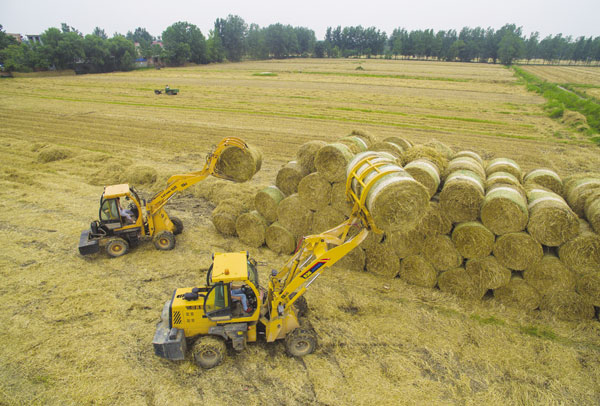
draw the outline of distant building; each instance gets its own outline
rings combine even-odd
[[[15,33],[7,33],[5,34],[12,37],[19,43],[23,42],[22,41],[22,37],[21,34]]]
[[[42,45],[41,35],[26,35],[27,41],[32,44],[37,44]]]

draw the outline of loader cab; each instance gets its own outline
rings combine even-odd
[[[100,202],[99,217],[101,225],[113,230],[118,228],[130,226],[134,227],[141,225],[140,217],[141,209],[139,196],[133,187],[130,188],[128,184],[121,184],[119,185],[113,185],[105,187],[104,193],[101,197]],[[130,216],[131,220],[128,220],[121,214],[124,209],[131,211],[132,215]]]

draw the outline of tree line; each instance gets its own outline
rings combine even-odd
[[[499,29],[465,27],[461,30],[408,30],[398,27],[389,35],[375,27],[349,26],[328,27],[323,40],[317,40],[314,31],[309,28],[278,24],[261,27],[255,24],[248,25],[240,16],[230,15],[226,18],[218,18],[206,38],[197,26],[188,22],[176,22],[165,29],[159,37],[152,36],[145,28],[139,27],[125,35],[115,33],[110,39],[102,28],[96,27],[91,34],[85,35],[65,23],[59,28],[49,28],[40,36],[41,43],[19,43],[0,28],[0,61],[8,71],[29,71],[51,69],[74,69],[84,72],[105,72],[134,69],[135,58],[154,58],[165,65],[179,66],[187,62],[202,64],[227,61],[236,62],[246,59],[260,60],[273,58],[306,57],[328,58],[355,57],[413,58],[452,61],[512,64],[515,60],[541,60],[545,63],[556,63],[567,61],[589,64],[600,62],[600,37],[579,37],[575,39],[561,34],[551,35],[541,39],[537,32],[525,37],[521,28],[509,23]]]

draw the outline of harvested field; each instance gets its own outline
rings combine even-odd
[[[140,178],[139,189],[146,199],[164,186],[169,175],[202,169],[206,154],[224,136],[237,136],[263,151],[262,168],[249,183],[251,204],[257,191],[273,184],[278,170],[292,159],[301,145],[315,139],[331,144],[359,128],[381,139],[398,136],[422,145],[434,138],[455,150],[475,149],[485,160],[502,157],[515,160],[524,172],[547,167],[563,177],[600,168],[600,153],[585,137],[544,115],[542,98],[525,90],[507,69],[494,65],[376,60],[306,60],[292,59],[80,76],[6,79],[0,82],[0,158],[1,210],[0,219],[0,304],[0,404],[78,405],[82,404],[167,405],[176,400],[186,404],[239,404],[326,405],[349,404],[599,404],[600,396],[599,321],[590,317],[589,305],[580,321],[560,320],[571,313],[547,299],[541,312],[535,291],[522,292],[524,279],[496,289],[494,300],[465,301],[452,294],[412,285],[400,279],[349,270],[341,265],[325,273],[308,289],[309,319],[318,334],[317,352],[300,360],[286,356],[283,342],[250,344],[242,354],[230,350],[223,365],[207,371],[197,369],[190,360],[169,363],[153,355],[151,342],[162,305],[176,288],[204,283],[212,252],[247,251],[260,262],[260,282],[265,285],[271,269],[281,267],[289,257],[264,247],[252,248],[235,238],[217,233],[210,218],[214,208],[230,191],[228,184],[206,180],[168,202],[167,211],[183,220],[185,228],[172,252],[158,252],[149,241],[116,260],[101,254],[83,258],[75,252],[79,235],[98,214],[98,199],[105,183],[119,182],[135,167],[153,168]],[[441,284],[453,292],[452,276],[475,280],[466,297],[481,296],[477,279],[459,267],[448,271]],[[156,97],[152,91],[168,83],[181,89],[177,98]],[[588,279],[575,286],[582,298],[595,295]],[[294,250],[295,236],[288,235],[280,251]],[[364,260],[377,268],[381,251]],[[39,158],[43,150],[69,152]],[[265,70],[278,76],[252,76]],[[400,273],[400,259],[394,259],[394,269]]]

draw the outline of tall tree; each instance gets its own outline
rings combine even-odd
[[[95,27],[92,33],[92,35],[96,36],[104,40],[108,39],[108,37],[104,29],[102,29],[99,27]]]
[[[225,19],[216,19],[214,26],[214,30],[220,38],[224,48],[226,57],[229,61],[236,62],[241,60],[245,52],[245,39],[248,32],[248,26],[242,18],[236,15],[230,15]]]
[[[167,28],[162,34],[162,39],[164,46],[166,58],[172,65],[181,65],[187,61],[198,63],[207,63],[209,62],[206,50],[206,41],[199,28],[196,26],[187,22],[176,22]]]

